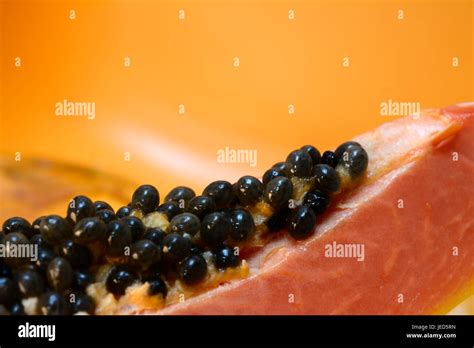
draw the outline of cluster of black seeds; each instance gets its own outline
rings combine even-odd
[[[284,162],[278,162],[265,172],[263,176],[264,193],[262,198],[274,208],[274,214],[265,222],[270,232],[277,232],[286,227],[290,235],[296,239],[304,239],[311,235],[314,231],[317,216],[323,214],[329,205],[332,196],[341,190],[341,175],[349,177],[351,181],[355,181],[365,173],[368,165],[368,154],[359,143],[350,141],[340,145],[335,152],[325,151],[322,155],[314,146],[306,145],[290,153]],[[302,182],[309,182],[309,189],[305,190],[300,204],[295,205],[291,203],[295,186]]]
[[[159,191],[153,185],[142,185],[135,190],[129,204],[115,211],[107,202],[99,201],[94,202],[85,196],[77,196],[69,202],[65,218],[57,215],[41,216],[31,223],[20,217],[14,217],[5,221],[0,232],[0,242],[7,251],[20,245],[38,245],[37,259],[6,257],[0,259],[0,313],[17,315],[25,313],[24,300],[34,298],[32,314],[57,315],[95,312],[95,302],[86,292],[87,286],[95,281],[94,276],[100,266],[108,264],[112,266],[108,272],[105,283],[107,290],[118,297],[122,296],[128,287],[138,281],[149,283],[148,295],[167,296],[169,286],[178,279],[190,287],[204,280],[208,273],[208,261],[218,270],[239,266],[241,262],[237,249],[254,236],[257,229],[274,233],[286,227],[293,238],[304,239],[313,233],[317,216],[325,212],[334,194],[340,191],[342,172],[354,181],[367,170],[368,155],[359,143],[347,142],[338,147],[335,152],[327,151],[322,154],[314,147],[307,145],[290,153],[285,162],[279,162],[265,172],[261,181],[254,176],[244,176],[235,183],[216,181],[209,184],[199,196],[190,188],[182,186],[172,189],[161,203]],[[251,213],[259,203],[268,206],[273,213],[266,217],[264,225],[257,226]],[[142,219],[158,213],[169,221],[166,227],[146,227]],[[297,187],[302,182],[308,187],[298,205],[292,203]]]

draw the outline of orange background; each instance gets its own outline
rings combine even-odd
[[[309,142],[324,151],[391,118],[379,114],[380,102],[388,100],[419,102],[422,108],[442,106],[473,99],[473,56],[472,1],[201,1],[30,1],[2,0],[1,15],[1,151],[8,162],[13,159],[16,151],[20,152],[23,160],[14,164],[20,171],[28,159],[39,158],[78,165],[142,183],[155,184],[163,194],[178,184],[188,185],[199,191],[210,181],[221,178],[232,181],[244,174],[260,175],[273,163],[283,159],[289,151]],[[55,103],[63,100],[96,102],[96,119],[55,116]],[[216,162],[216,150],[227,147],[258,150],[258,165],[253,168],[246,164],[221,164]],[[14,67],[14,57],[21,57],[22,67]],[[288,104],[295,105],[295,115],[288,115]],[[124,57],[131,57],[131,67],[124,67]],[[240,67],[233,67],[233,57],[240,57]],[[350,67],[342,67],[343,57],[349,57]],[[459,67],[452,67],[452,57],[459,57]],[[76,10],[76,20],[69,19],[69,10]],[[131,162],[124,161],[124,152],[131,152]],[[179,9],[185,10],[185,21],[178,18]],[[185,115],[179,115],[179,104],[185,105]],[[397,19],[398,10],[404,10],[404,20]],[[288,10],[294,10],[295,20],[288,19]],[[3,208],[10,203],[2,199]]]
[[[437,107],[473,99],[473,1],[300,1],[294,0],[256,1],[218,0],[162,1],[94,1],[2,0],[0,10],[1,37],[0,134],[0,221],[15,214],[31,219],[46,213],[65,214],[68,199],[80,193],[111,202],[115,208],[127,203],[135,185],[146,182],[156,185],[163,195],[176,185],[188,185],[199,191],[210,181],[222,178],[232,181],[245,174],[261,175],[272,163],[283,160],[292,149],[309,142],[324,150],[389,120],[379,113],[380,102],[390,100],[420,103],[422,108]],[[55,104],[63,100],[96,102],[96,119],[55,116]],[[218,164],[215,151],[225,148],[258,150],[258,165],[253,168],[247,164]],[[473,298],[454,311],[474,313]],[[22,67],[14,67],[15,57],[21,57]],[[124,57],[131,57],[131,67],[124,67]],[[240,57],[240,67],[233,67],[233,57]],[[452,67],[452,57],[459,57],[459,67]],[[295,114],[288,115],[288,104],[295,105]],[[69,10],[76,11],[76,20],[69,19]],[[179,104],[185,105],[185,115],[179,115]],[[124,161],[124,152],[131,152],[131,161]],[[349,57],[349,68],[342,65],[343,57]],[[178,18],[180,9],[185,10],[185,21]],[[404,20],[397,19],[399,9],[404,11]],[[292,21],[287,17],[290,9],[296,14]],[[21,152],[21,161],[14,161],[16,152]]]

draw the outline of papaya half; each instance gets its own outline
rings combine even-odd
[[[121,264],[121,258],[110,259],[104,256],[98,240],[91,244],[84,232],[96,217],[83,215],[81,224],[75,207],[69,207],[65,223],[60,216],[39,219],[31,226],[21,218],[4,224],[2,239],[8,238],[8,229],[35,228],[39,229],[42,237],[50,236],[49,228],[64,224],[63,233],[69,233],[74,242],[60,241],[72,250],[89,248],[90,258],[104,260],[99,266],[87,266],[94,270],[95,279],[83,290],[94,303],[87,306],[86,312],[98,314],[427,314],[446,313],[474,293],[474,103],[464,103],[441,109],[424,110],[419,114],[395,120],[352,139],[365,150],[370,159],[362,177],[352,184],[350,178],[340,177],[342,189],[325,212],[315,217],[317,222],[307,238],[295,238],[295,231],[278,231],[269,238],[254,238],[243,246],[240,263],[221,269],[209,251],[205,261],[191,260],[208,266],[206,280],[192,286],[168,275],[166,284],[140,276],[140,281],[130,281],[118,297],[112,290],[111,273],[115,272],[113,281],[122,281],[132,274],[124,269],[117,271],[112,264]],[[3,185],[2,191],[14,202],[9,209],[17,210],[25,206],[21,197],[35,197],[33,207],[54,207],[57,201],[80,190],[89,196],[99,191],[112,205],[123,203],[131,184],[123,180],[117,188],[98,174],[33,163],[35,169],[19,180],[24,186]],[[122,208],[149,229],[157,229],[170,236],[170,221],[154,206],[147,212],[132,209],[135,204],[154,205],[159,199],[152,189],[146,187],[132,197],[131,206]],[[147,261],[170,252],[171,245],[160,246],[157,252],[153,243],[143,242],[130,257]],[[31,297],[22,300],[26,314],[45,314],[52,309],[43,306],[32,289]],[[1,181],[14,184],[19,178],[13,165],[3,161]],[[269,216],[271,208],[267,203],[258,203],[249,208],[255,221],[263,216]],[[66,261],[55,258],[47,267],[46,274],[65,271]],[[50,289],[59,292],[74,285],[72,280],[65,286],[57,286],[52,275],[48,280]],[[308,180],[293,181],[293,189],[305,191]],[[44,186],[54,188],[49,195],[31,195],[27,192],[44,190]],[[47,301],[60,301],[61,295],[48,292]],[[66,259],[71,256],[66,248],[56,253]],[[101,223],[117,212],[100,214]],[[42,172],[49,173],[52,182],[44,182]],[[2,291],[6,292],[9,280],[2,280]],[[86,206],[88,197],[75,201]],[[204,218],[201,222],[200,238],[203,239]],[[177,190],[184,196],[190,190]],[[93,206],[106,206],[96,202]],[[209,220],[208,225],[218,222]],[[252,199],[246,196],[240,200]]]
[[[428,314],[445,313],[473,291],[474,267],[474,103],[467,103],[441,109],[427,110],[416,116],[396,120],[355,138],[367,150],[370,159],[366,181],[326,213],[317,226],[315,236],[306,241],[296,242],[285,235],[270,243],[248,260],[251,275],[245,279],[229,283],[183,302],[154,313],[167,314]],[[365,246],[365,260],[359,261],[355,258],[325,256],[327,245],[357,244]],[[141,313],[138,307],[124,312]]]

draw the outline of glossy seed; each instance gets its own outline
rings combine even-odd
[[[117,210],[116,216],[119,218],[123,218],[127,216],[131,213],[131,208],[127,206],[123,206]]]
[[[153,242],[158,246],[162,245],[164,237],[168,234],[162,229],[157,227],[158,228],[151,228],[147,229],[145,235],[144,233],[143,239],[147,239]]]
[[[207,265],[206,261],[202,256],[196,255],[191,255],[184,260],[180,267],[180,277],[187,285],[191,285],[196,284],[202,281],[206,277],[207,273]]]
[[[58,245],[61,241],[72,238],[72,228],[70,224],[66,220],[61,217],[57,215],[48,215],[41,221],[39,230],[45,242],[50,245]]]
[[[314,229],[316,222],[316,216],[310,207],[306,205],[301,205],[291,217],[289,223],[288,231],[290,235],[294,238],[298,240],[303,239],[308,237],[314,233]]]
[[[12,268],[17,268],[21,266],[29,263],[30,259],[26,257],[19,257],[22,256],[17,253],[25,244],[29,244],[29,240],[24,234],[17,232],[12,232],[5,236],[3,244],[4,248],[4,260],[6,264]]]
[[[260,180],[255,177],[247,175],[240,178],[237,182],[234,188],[234,192],[237,197],[242,204],[247,205],[251,205],[256,203],[260,200],[263,193],[263,189],[264,189],[263,185]]]
[[[131,209],[137,209],[141,210],[145,214],[149,213],[153,211],[158,207],[160,198],[158,190],[154,186],[150,185],[142,185],[137,188],[133,194],[131,204]]]
[[[265,201],[271,205],[275,209],[279,209],[284,207],[288,205],[288,202],[292,195],[293,191],[293,186],[291,182],[288,178],[284,177],[278,177],[271,180],[267,185],[265,189],[264,197]]]
[[[95,308],[95,303],[93,299],[91,297],[84,293],[80,292],[75,292],[77,293],[73,293],[74,297],[74,301],[72,304],[72,311],[74,314],[77,313],[87,313],[91,315],[94,314]]]
[[[70,304],[63,296],[56,292],[47,292],[42,295],[39,300],[39,305],[41,314],[46,315],[67,315],[71,314],[72,310]]]
[[[194,243],[192,243],[190,251],[191,254],[200,255],[205,251],[198,245]]]
[[[40,216],[33,221],[31,225],[35,233],[35,235],[40,232],[40,225],[43,218],[45,218],[45,216]]]
[[[264,187],[265,186],[272,180],[277,177],[286,177],[286,171],[274,167],[269,169],[264,173],[262,180],[263,182]]]
[[[235,240],[239,241],[244,240],[250,236],[254,232],[255,228],[255,224],[252,216],[247,210],[243,209],[236,209],[231,213],[230,218],[232,227],[230,231],[230,236]]]
[[[276,163],[271,167],[274,168],[281,171],[286,172],[286,162],[278,162]]]
[[[76,269],[85,269],[89,268],[92,264],[93,256],[90,250],[86,246],[76,243],[72,240],[66,240],[60,244],[57,251],[58,255],[68,260],[72,267]]]
[[[366,170],[368,166],[368,155],[366,151],[360,146],[352,145],[343,152],[341,157],[339,160],[338,168],[343,167],[350,174],[351,178],[355,179],[360,177]]]
[[[330,202],[330,196],[320,191],[315,191],[313,192],[307,192],[304,198],[303,204],[308,205],[317,215],[322,214],[325,212]]]
[[[312,173],[314,178],[315,189],[327,193],[332,193],[338,191],[340,187],[340,181],[339,177],[337,173],[333,168],[328,165],[320,164],[321,165],[316,165],[313,169]]]
[[[149,286],[147,292],[148,295],[151,296],[161,294],[164,299],[167,295],[168,290],[166,285],[164,281],[159,277],[155,278],[150,280],[148,280]]]
[[[170,233],[163,239],[162,254],[163,258],[169,263],[176,264],[182,260],[190,254],[191,248],[191,243],[190,239],[184,237],[179,234],[175,233]]]
[[[47,274],[47,278],[50,288],[58,292],[62,292],[68,289],[72,285],[73,277],[73,270],[69,262],[65,259],[61,257],[57,257],[49,263],[46,274]]]
[[[171,221],[168,227],[172,233],[177,233],[182,235],[187,234],[193,236],[199,232],[201,223],[199,219],[196,215],[189,213],[183,213],[175,216]]]
[[[94,278],[92,274],[88,271],[75,271],[73,275],[73,277],[72,288],[78,290],[85,290],[89,284],[93,283],[94,282]]]
[[[114,212],[114,210],[111,206],[111,205],[104,201],[95,201],[94,204],[95,209],[96,213],[101,210],[109,210],[113,212]]]
[[[22,302],[15,302],[11,307],[10,309],[11,315],[18,316],[22,316],[26,314],[24,310],[24,306],[23,306]]]
[[[125,254],[126,248],[131,246],[132,242],[132,233],[128,225],[124,221],[120,220],[116,220],[111,222],[107,225],[106,248],[106,254],[110,256],[122,256]]]
[[[38,296],[44,291],[44,281],[42,275],[38,272],[34,270],[30,269],[25,269],[27,270],[22,271],[15,276],[16,283],[16,287],[21,298],[26,298]]]
[[[183,212],[183,209],[179,207],[178,203],[172,202],[165,202],[158,207],[156,211],[160,212],[166,215],[167,216],[169,221],[175,216]]]
[[[216,205],[213,198],[205,195],[200,195],[202,196],[197,196],[191,199],[188,204],[186,211],[195,215],[200,219],[206,215],[211,213],[216,210]]]
[[[119,221],[123,221],[126,225],[127,224],[130,229],[132,237],[132,242],[139,241],[137,240],[141,239],[146,229],[143,223],[139,218],[132,216],[128,216],[123,218]]]
[[[233,189],[232,184],[226,181],[216,181],[209,184],[203,191],[203,195],[205,195],[213,198],[217,209],[223,208],[227,206],[234,198]]]
[[[300,150],[295,150],[289,154],[286,160],[286,169],[289,174],[293,176],[305,178],[310,176],[312,166],[313,166],[311,157],[306,151]]]
[[[106,281],[106,289],[111,293],[118,296],[124,294],[126,289],[136,280],[136,276],[128,267],[124,266],[114,266],[109,272]]]
[[[37,233],[39,234],[34,234],[30,239],[30,243],[39,247],[37,248],[51,248],[51,245],[47,243],[46,242],[41,234]]]
[[[240,265],[240,259],[238,255],[236,255],[234,248],[227,246],[223,245],[215,249],[213,255],[213,261],[217,268],[221,269],[225,269],[231,267],[236,267]]]
[[[70,222],[74,224],[78,222],[84,218],[91,217],[95,215],[95,211],[94,204],[88,197],[80,195],[73,198],[69,203],[67,211],[67,218]]]
[[[362,147],[360,143],[352,141],[348,141],[338,146],[334,153],[338,161],[342,158],[344,152],[354,146]]]
[[[321,155],[318,149],[311,145],[305,145],[301,147],[301,151],[302,150],[308,153],[311,157],[313,166],[320,163],[321,159]]]
[[[203,219],[201,225],[200,236],[203,242],[211,246],[216,246],[220,244],[226,240],[230,233],[232,227],[229,216],[227,214],[220,212],[217,212],[206,215]]]
[[[30,238],[35,232],[32,228],[31,224],[25,219],[21,217],[14,217],[7,219],[3,224],[2,229],[3,233],[8,234],[14,232],[22,233],[23,234],[28,238]]]
[[[45,272],[46,272],[47,268],[49,264],[56,256],[56,255],[52,250],[47,248],[39,247],[38,252],[37,259],[34,264],[37,266],[40,271]]]
[[[191,188],[183,186],[178,186],[173,189],[169,192],[165,198],[165,202],[173,202],[177,203],[180,208],[183,209],[187,206],[187,203],[197,195],[195,193]]]
[[[91,218],[85,218],[78,222],[75,227],[73,232],[74,242],[81,244],[89,244],[98,241],[102,241],[105,239],[107,231],[107,227],[105,223],[99,219],[95,217]]]
[[[143,270],[148,269],[151,265],[160,261],[161,257],[161,251],[159,247],[154,243],[150,240],[142,239],[133,244],[131,248],[131,262],[133,266],[137,269]]]
[[[333,168],[334,168],[337,166],[338,160],[334,152],[330,151],[325,151],[322,156],[321,163],[329,166]]]
[[[98,218],[106,224],[107,224],[112,221],[117,219],[117,217],[114,212],[108,209],[102,209],[96,212],[96,217]]]

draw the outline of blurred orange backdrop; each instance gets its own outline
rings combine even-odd
[[[155,184],[163,195],[176,185],[189,185],[199,192],[210,181],[222,178],[232,181],[245,174],[260,175],[273,163],[284,159],[291,150],[309,142],[324,151],[395,116],[381,116],[380,104],[387,101],[420,103],[421,108],[438,107],[473,99],[473,2],[468,0],[420,1],[401,1],[197,0],[189,1],[75,0],[71,1],[31,0],[1,0],[0,13],[1,36],[0,41],[0,221],[15,214],[31,219],[46,213],[65,214],[68,199],[80,193],[109,201],[116,208],[127,203],[135,185],[145,183]],[[95,118],[56,116],[55,106],[64,101],[95,103]],[[218,163],[217,151],[225,148],[257,151],[256,167],[246,163]],[[455,308],[452,313],[474,313],[474,297]]]
[[[282,159],[294,148],[309,142],[324,151],[391,118],[380,114],[380,103],[388,100],[418,102],[422,108],[443,106],[473,99],[473,7],[471,1],[229,1],[109,1],[87,1],[5,0],[1,8],[1,106],[0,149],[7,161],[13,161],[20,152],[22,160],[14,163],[20,170],[27,159],[40,158],[80,166],[140,183],[153,183],[164,193],[177,184],[189,185],[199,191],[210,181],[221,178],[232,181],[244,174],[261,175],[268,166]],[[55,104],[64,100],[95,102],[96,118],[55,116]],[[218,163],[215,152],[224,148],[257,150],[257,165]],[[0,208],[9,205],[3,197]],[[289,105],[294,105],[294,114],[289,113]],[[53,188],[44,194],[54,195]],[[346,56],[350,65],[342,64]],[[131,66],[124,64],[128,56]]]

